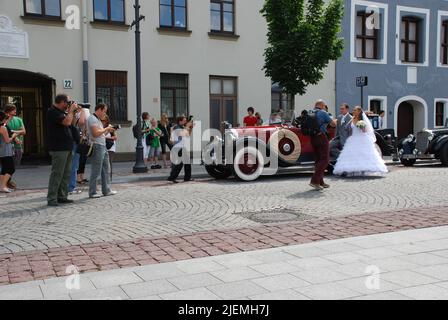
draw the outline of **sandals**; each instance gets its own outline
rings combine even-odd
[[[0,189],[0,193],[8,194],[13,192],[9,189],[7,188],[6,188],[4,189]]]

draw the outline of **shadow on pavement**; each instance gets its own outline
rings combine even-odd
[[[306,191],[290,195],[285,198],[290,199],[317,199],[325,196],[325,192],[321,191],[318,191],[311,189]]]

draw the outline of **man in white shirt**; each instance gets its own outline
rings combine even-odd
[[[193,121],[188,122],[187,118],[184,115],[178,118],[177,124],[174,128],[172,133],[171,138],[174,144],[173,148],[171,152],[172,165],[171,174],[167,180],[174,183],[179,183],[176,181],[183,167],[185,172],[184,179],[185,182],[194,181],[191,177],[191,161],[185,161],[184,156],[187,157],[186,153],[190,154],[189,153],[190,137],[193,126]]]

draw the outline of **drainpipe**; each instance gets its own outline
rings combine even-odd
[[[83,22],[82,31],[83,53],[83,96],[84,102],[89,102],[89,71],[88,40],[88,21],[87,10],[88,0],[82,0],[82,18]]]

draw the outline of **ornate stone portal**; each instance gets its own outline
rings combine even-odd
[[[27,33],[13,26],[12,22],[9,17],[4,15],[0,15],[0,57],[21,58],[29,58],[29,50],[28,37]]]

